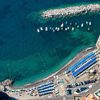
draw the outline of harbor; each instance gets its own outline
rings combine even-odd
[[[1,32],[0,41],[0,99],[7,100],[100,100],[100,22],[100,2],[95,0],[76,1],[72,2],[71,0],[56,0],[55,2],[52,0],[47,1],[43,0],[37,0],[39,1],[31,0],[32,1],[24,0],[12,0],[5,2],[2,0],[0,2],[1,6],[0,15],[1,15],[0,20],[0,34]]]
[[[52,75],[48,77],[47,78],[35,83],[31,84],[29,84],[25,86],[18,88],[19,87],[15,88],[10,86],[6,84],[5,84],[4,88],[6,89],[2,90],[9,95],[9,96],[14,97],[19,100],[24,100],[31,99],[36,100],[40,99],[51,98],[51,99],[55,97],[68,96],[70,98],[69,100],[74,96],[76,97],[80,95],[80,94],[84,94],[86,97],[85,93],[87,92],[95,86],[95,84],[99,84],[100,80],[100,71],[99,73],[100,66],[100,41],[100,37],[99,37],[95,47],[87,48],[87,49],[82,51],[78,54],[67,64],[60,70]],[[83,89],[82,91],[78,89]],[[23,99],[24,98],[26,99]]]
[[[73,22],[64,21],[66,22],[62,22],[59,26],[52,27],[52,26],[47,27],[49,26],[42,27],[41,25],[39,28],[38,27],[36,31],[39,33],[42,32],[49,32],[47,31],[52,32],[54,33],[55,31],[56,33],[59,32],[63,32],[61,31],[68,32],[75,31],[75,29],[84,29],[84,28],[88,31],[90,31],[92,26],[92,22],[90,21],[88,21],[81,23],[78,24],[77,22],[71,23]]]

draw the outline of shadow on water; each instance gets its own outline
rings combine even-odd
[[[18,100],[14,98],[13,97],[9,97],[6,93],[2,92],[0,92],[0,100]]]

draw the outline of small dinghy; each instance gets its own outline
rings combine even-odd
[[[37,32],[40,32],[39,28],[38,30],[37,28]]]

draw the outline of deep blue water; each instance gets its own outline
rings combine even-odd
[[[80,38],[71,37],[75,35],[66,35],[66,33],[61,34],[61,33],[56,34],[50,33],[37,34],[33,29],[36,22],[30,22],[28,18],[27,19],[27,15],[33,12],[38,12],[41,10],[59,6],[67,4],[71,4],[83,2],[93,2],[100,1],[100,0],[0,0],[0,69],[1,67],[0,74],[0,81],[5,80],[3,79],[9,78],[14,79],[18,81],[24,79],[34,76],[32,79],[34,80],[32,81],[40,79],[40,76],[44,76],[43,72],[46,72],[46,76],[54,72],[61,67],[55,67],[55,68],[52,66],[56,66],[67,57],[71,56],[72,52],[72,50],[77,48],[83,43],[82,48],[80,49],[90,46],[94,45],[99,34],[98,32],[100,31],[98,27],[100,26],[100,25],[96,19],[96,17],[100,18],[100,15],[93,16],[89,18],[85,16],[84,15],[83,20],[80,16],[80,20],[77,18],[68,19],[69,21],[79,21],[81,24],[82,19],[84,22],[87,20],[94,20],[92,21],[96,23],[99,25],[97,25],[93,27],[98,29],[96,33],[95,29],[92,32],[97,34],[91,36],[89,32],[87,35],[82,37],[88,37],[86,42],[83,41],[82,43]],[[71,47],[74,41],[75,45]],[[55,22],[56,25],[59,22]],[[37,26],[41,26],[38,23]],[[92,41],[88,41],[89,38]],[[90,38],[89,35],[92,37]],[[70,40],[73,39],[73,41]],[[45,61],[45,66],[44,64]],[[49,72],[48,70],[49,67]]]

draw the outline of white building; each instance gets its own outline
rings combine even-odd
[[[99,58],[98,57],[99,60],[98,62],[99,64],[100,67],[100,35],[96,44],[98,54]]]
[[[100,49],[100,35],[96,44],[97,49]]]

